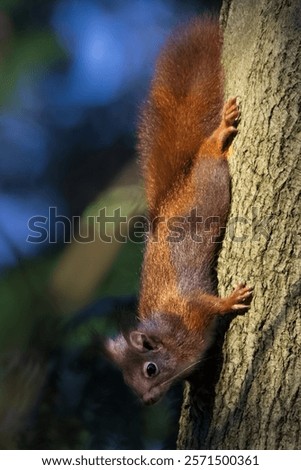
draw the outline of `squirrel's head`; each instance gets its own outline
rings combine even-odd
[[[142,321],[135,330],[122,334],[113,339],[109,339],[104,343],[107,356],[122,370],[125,382],[129,385],[145,404],[149,405],[158,401],[167,391],[175,381],[189,375],[199,361],[200,349],[195,347],[196,345],[178,318],[175,320],[176,324],[168,325],[159,321],[159,314],[150,320]]]

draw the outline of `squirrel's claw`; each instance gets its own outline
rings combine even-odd
[[[230,310],[233,311],[249,309],[253,294],[253,288],[248,286],[247,287],[245,283],[239,283],[234,289],[234,290],[228,299],[229,299],[231,306]]]

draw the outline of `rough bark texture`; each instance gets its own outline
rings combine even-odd
[[[218,275],[221,294],[225,294],[237,280],[242,279],[253,285],[255,290],[251,309],[246,315],[235,318],[227,330],[223,347],[223,361],[213,396],[213,382],[200,385],[200,377],[186,389],[180,423],[178,447],[184,449],[301,449],[301,384],[300,249],[301,122],[300,117],[301,49],[301,12],[299,0],[226,0],[222,9],[222,24],[225,32],[224,55],[228,96],[237,95],[241,97],[242,118],[230,162],[232,181],[232,207],[226,235],[219,261]],[[207,401],[205,388],[212,399]]]

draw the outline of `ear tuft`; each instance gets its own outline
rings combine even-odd
[[[102,347],[102,351],[106,358],[113,362],[117,364],[119,363],[119,359],[118,348],[116,348],[116,344],[115,340],[111,339],[112,338],[107,338],[103,343]]]

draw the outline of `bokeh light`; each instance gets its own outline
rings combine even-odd
[[[76,156],[71,156],[79,147],[88,152],[99,152],[124,136],[132,136],[135,128],[138,106],[145,94],[159,49],[173,26],[193,13],[191,7],[176,1],[148,0],[115,1],[95,0],[60,0],[56,2],[48,2],[51,7],[46,10],[43,27],[50,34],[61,49],[58,59],[47,63],[47,58],[32,63],[32,58],[35,54],[32,38],[14,53],[24,65],[13,72],[16,85],[12,95],[2,107],[0,117],[0,138],[1,148],[0,171],[0,204],[3,209],[0,214],[0,225],[9,231],[5,236],[0,232],[0,271],[6,266],[15,264],[17,260],[11,255],[5,255],[7,244],[4,237],[9,236],[20,256],[32,256],[47,246],[38,245],[34,248],[26,243],[27,219],[36,214],[45,214],[48,207],[54,203],[64,207],[65,215],[70,215],[70,200],[63,201],[62,182]],[[41,12],[34,18],[35,9],[32,13],[36,27]],[[31,56],[21,56],[32,47]],[[12,35],[18,37],[19,31],[14,31],[12,26]],[[34,47],[39,48],[39,40]]]

